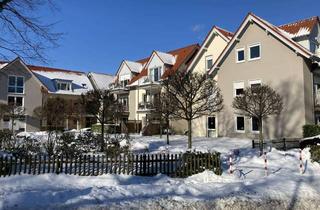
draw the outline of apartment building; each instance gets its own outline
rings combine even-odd
[[[214,63],[210,71],[210,75],[214,77],[218,76],[218,85],[222,92],[224,99],[224,108],[217,116],[217,130],[218,136],[223,136],[253,138],[257,137],[258,129],[257,120],[237,114],[232,107],[232,102],[235,96],[240,95],[245,87],[262,84],[270,85],[274,89],[283,97],[284,108],[282,112],[279,116],[269,118],[263,121],[263,137],[272,139],[285,137],[290,138],[302,137],[302,126],[306,124],[313,124],[319,121],[319,107],[318,100],[319,96],[320,80],[319,55],[320,57],[319,43],[320,39],[319,28],[319,17],[314,17],[279,26],[274,25],[250,12],[243,21],[228,44]]]
[[[14,124],[14,130],[19,131],[38,131],[45,126],[45,119],[40,126],[41,121],[34,111],[37,107],[42,107],[45,102],[50,98],[60,97],[66,100],[70,107],[77,105],[82,94],[94,89],[103,89],[107,88],[113,79],[113,76],[91,72],[87,75],[86,73],[82,72],[39,66],[27,65],[19,58],[17,58],[10,62],[0,62],[0,103],[13,103],[17,106],[23,107],[25,111],[25,116],[18,120]],[[70,115],[62,124],[65,129],[78,129],[91,126],[91,124],[95,123],[95,119],[90,116],[83,116],[80,120],[78,116]],[[0,120],[0,129],[11,129],[12,123],[7,117]]]
[[[159,124],[159,118],[158,113],[155,112],[155,101],[159,96],[161,92],[161,80],[166,78],[173,73],[182,69],[186,69],[199,49],[200,48],[198,44],[195,44],[185,47],[173,50],[167,52],[153,51],[149,57],[138,61],[124,61],[122,62],[116,75],[116,79],[111,89],[116,93],[118,98],[126,104],[128,108],[127,120],[132,122],[133,121],[139,124],[142,129],[151,124]],[[186,124],[182,121],[174,121],[171,125],[174,130],[179,133],[183,133],[186,129]]]
[[[198,52],[195,56],[188,68],[189,71],[191,71],[203,74],[207,74],[212,67],[212,66],[233,36],[233,33],[230,32],[217,26],[213,26],[209,32],[201,45],[201,47]],[[209,116],[204,116],[200,118],[193,120],[192,124],[193,130],[193,136],[200,136],[215,137],[218,135],[216,125],[218,124],[216,114],[213,114]],[[217,80],[217,75],[215,79]]]

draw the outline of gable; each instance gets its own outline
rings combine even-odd
[[[164,66],[164,62],[161,59],[157,54],[157,53],[154,52],[151,57],[146,67],[148,69],[149,69],[161,66],[162,67]]]
[[[121,66],[117,75],[120,81],[121,80],[125,80],[123,79],[129,77],[130,80],[131,76],[131,71],[128,66],[124,61],[121,65]]]

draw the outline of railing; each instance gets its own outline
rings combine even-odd
[[[75,157],[57,156],[41,156],[43,155],[8,157],[0,157],[0,176],[7,176],[25,174],[31,174],[33,175],[49,173],[64,174],[87,176],[95,176],[105,174],[123,174],[143,176],[153,176],[160,173],[173,177],[186,177],[206,170],[211,170],[219,175],[221,174],[220,153],[186,153],[182,154],[134,154],[110,156],[100,155],[83,155]]]
[[[299,139],[289,139],[283,138],[281,139],[268,141],[264,141],[263,145],[265,148],[268,144],[269,145],[277,149],[283,150],[285,151],[289,149],[298,148],[300,147],[300,144]],[[259,140],[252,140],[252,148],[259,148],[260,146]]]
[[[153,102],[140,102],[138,105],[138,110],[147,110],[154,109],[155,108]]]

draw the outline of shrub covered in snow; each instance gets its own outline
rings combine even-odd
[[[106,139],[107,139],[105,153],[109,154],[107,155],[110,156],[114,156],[118,155],[122,153],[128,154],[130,150],[130,139],[129,135],[125,134],[116,134],[112,135],[108,135]]]

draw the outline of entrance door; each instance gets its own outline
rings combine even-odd
[[[217,136],[216,127],[216,117],[214,116],[209,116],[207,119],[207,136],[210,137],[215,137]]]

